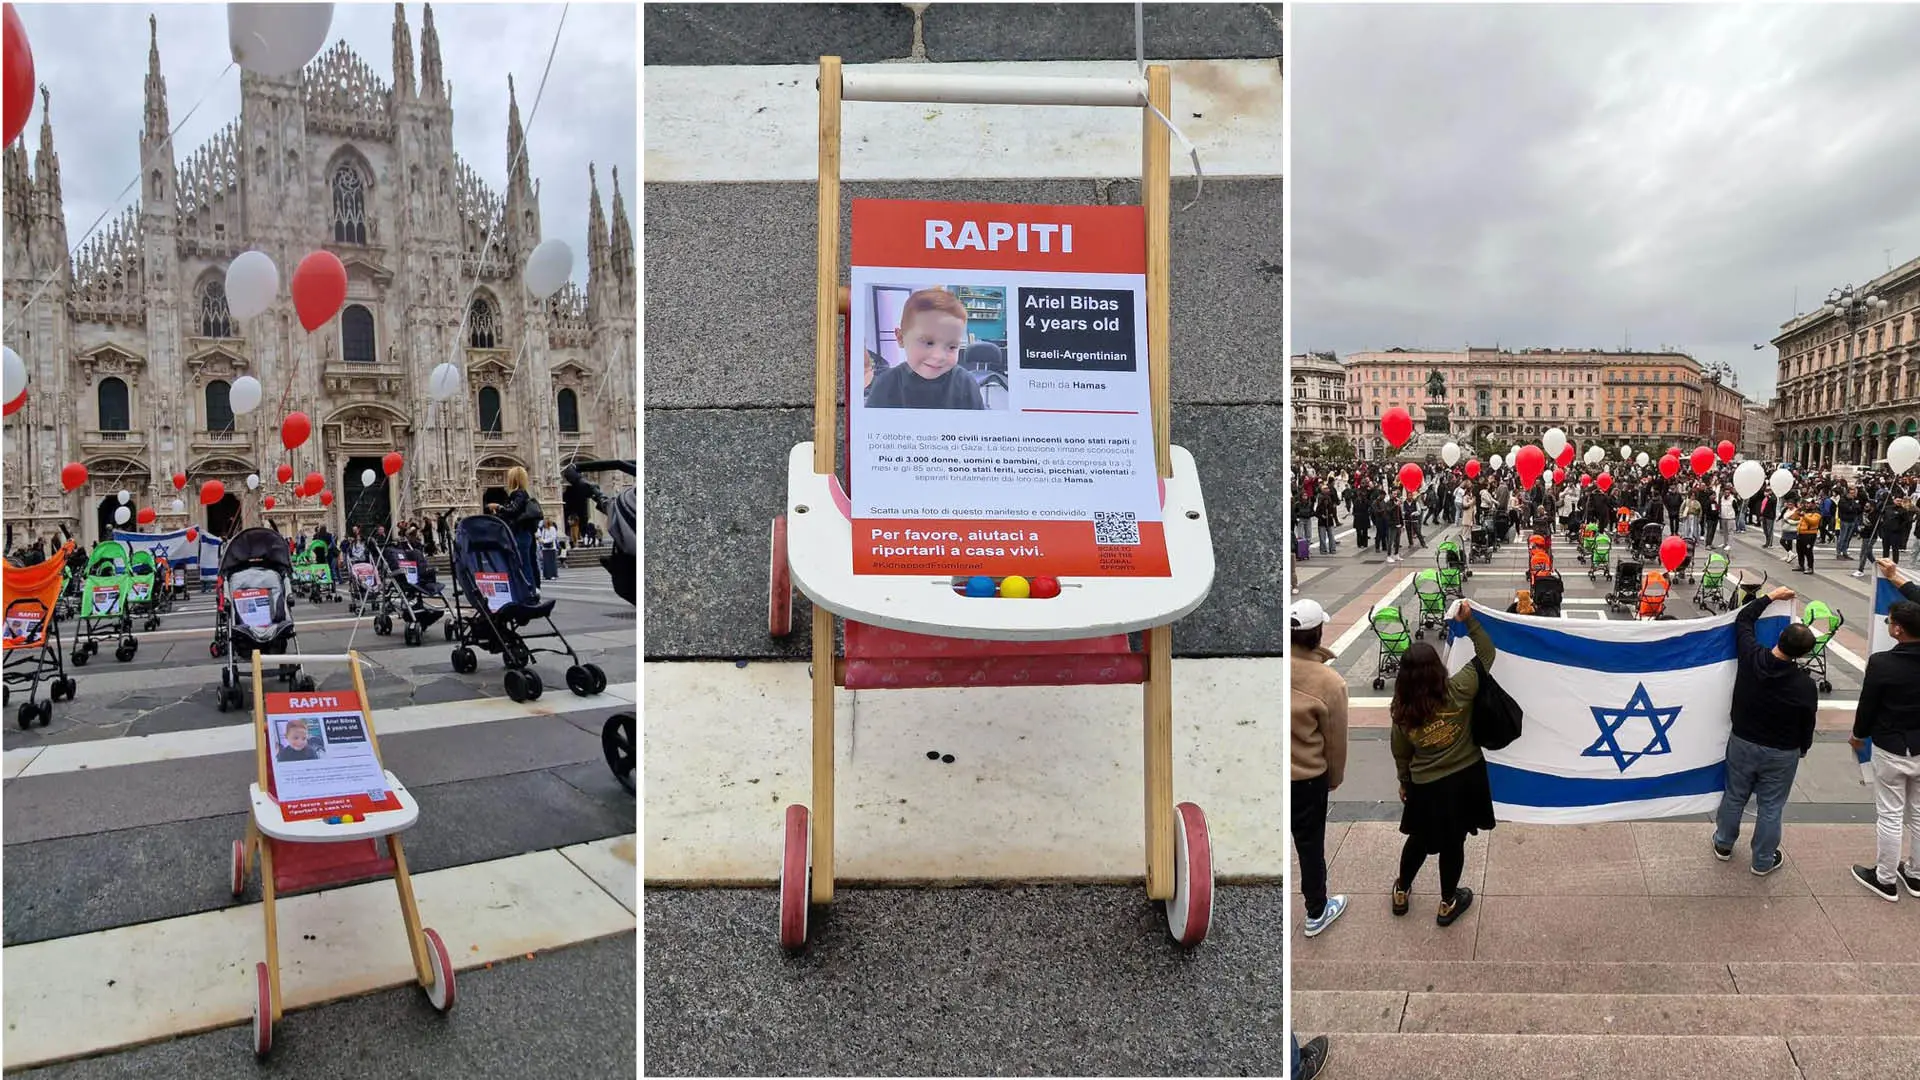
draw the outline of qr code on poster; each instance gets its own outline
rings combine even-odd
[[[1141,543],[1136,512],[1099,512],[1093,513],[1096,546],[1136,546]]]

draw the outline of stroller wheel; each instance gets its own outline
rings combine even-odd
[[[1372,685],[1373,689],[1377,691],[1384,689],[1385,683],[1384,678],[1377,677],[1373,680]]]
[[[375,616],[373,623],[373,627],[376,634],[382,636],[389,636],[392,631],[392,619],[387,615],[383,613]]]
[[[404,632],[404,640],[406,645],[410,647],[417,646],[422,643],[423,636],[418,627],[409,625]]]
[[[510,699],[516,702],[524,702],[531,696],[527,693],[526,674],[516,668],[509,668],[506,672],[504,678],[504,686]]]
[[[1424,636],[1424,629],[1417,629],[1414,633],[1414,638],[1417,640],[1423,640]]]
[[[448,620],[443,626],[443,631],[446,640],[450,642],[454,640],[456,636],[455,624],[452,620]]]
[[[71,659],[75,666],[85,666],[91,654],[84,648],[79,648],[72,653]]]
[[[1830,693],[1833,688],[1829,680],[1822,678],[1818,683],[1819,690],[1823,693]]]
[[[123,663],[131,660],[134,655],[134,650],[130,648],[124,639],[118,647],[117,645],[114,655],[116,660]]]
[[[630,713],[619,713],[609,718],[603,728],[602,734],[603,750],[609,765],[619,783],[631,794],[635,792],[634,771],[634,715]]]
[[[599,694],[607,688],[607,678],[604,670],[594,663],[588,663],[583,665],[592,678],[591,694]]]
[[[477,658],[472,649],[462,646],[452,650],[451,661],[454,670],[458,673],[471,673],[477,669]]]
[[[567,688],[577,696],[587,697],[593,693],[592,687],[593,679],[583,666],[578,664],[568,667],[565,676]]]
[[[538,699],[544,691],[543,682],[537,672],[528,669],[526,673],[526,685],[527,699],[532,700]]]
[[[89,639],[85,645],[85,650],[89,656],[97,654],[99,650],[99,645],[98,641]]]
[[[17,712],[17,720],[19,727],[23,730],[30,730],[34,725],[38,710],[38,705],[31,700],[20,705]]]
[[[220,681],[222,690],[230,688],[235,684],[235,674],[232,668],[222,668],[220,675]]]

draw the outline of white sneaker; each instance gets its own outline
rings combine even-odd
[[[1856,570],[1850,573],[1853,578],[1864,578],[1865,576],[1864,571],[1860,570]]]

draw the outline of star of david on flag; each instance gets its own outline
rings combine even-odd
[[[1668,733],[1682,711],[1680,707],[1656,710],[1644,683],[1638,683],[1626,707],[1617,709],[1591,707],[1592,714],[1601,731],[1600,737],[1581,753],[1585,756],[1612,757],[1623,773],[1644,756],[1672,754]],[[1643,749],[1636,751],[1623,749],[1618,740],[1628,720],[1646,720],[1651,728],[1651,735]]]

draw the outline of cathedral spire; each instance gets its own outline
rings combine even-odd
[[[618,170],[616,166],[612,170],[613,185],[611,234],[610,238],[609,263],[615,281],[621,288],[623,296],[630,292],[634,283],[634,268],[632,264],[633,242],[624,202],[619,183]]]
[[[608,278],[607,247],[607,227],[597,183],[597,177],[594,165],[589,163],[590,184],[588,254],[588,310],[591,318],[602,309],[602,303],[612,304],[617,294],[614,283]]]
[[[166,83],[161,73],[160,60],[157,43],[157,18],[150,13],[150,37],[149,66],[145,86],[145,129],[142,136],[143,142],[149,146],[155,146],[165,138],[170,129],[166,95]]]
[[[434,25],[431,4],[425,4],[421,42],[421,80],[420,97],[429,100],[444,100],[444,89],[439,41]]]
[[[44,227],[57,249],[64,252],[67,246],[62,192],[58,158],[54,148],[50,109],[50,92],[44,84],[40,88],[42,99],[42,123],[39,148],[35,161],[35,181],[40,208],[46,219]]]
[[[523,185],[530,172],[527,160],[525,137],[516,98],[513,78],[510,72],[507,77],[509,86],[509,110],[507,143],[508,165],[508,180],[510,188]]]
[[[413,57],[410,30],[406,21],[403,2],[396,2],[394,6],[393,49],[393,91],[397,100],[406,100],[415,97]]]

